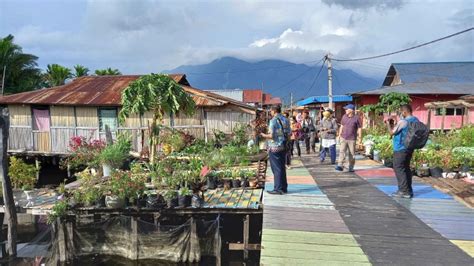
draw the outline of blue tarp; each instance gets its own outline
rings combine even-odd
[[[328,103],[329,101],[329,97],[327,96],[313,96],[297,102],[298,107],[299,106],[302,106],[310,104],[324,103]],[[348,95],[333,95],[333,102],[350,102],[353,100],[352,96]]]

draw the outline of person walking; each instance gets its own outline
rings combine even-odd
[[[337,130],[338,126],[335,118],[332,117],[332,113],[329,111],[323,111],[323,118],[320,123],[319,130],[320,128],[321,140],[320,163],[325,161],[327,151],[329,151],[331,161],[331,165],[336,163],[336,138]]]
[[[310,155],[311,147],[311,136],[315,129],[314,123],[312,119],[309,115],[309,111],[305,110],[303,113],[302,121],[301,123],[303,135],[303,139],[305,143],[306,149],[306,153]]]
[[[412,115],[412,106],[407,104],[400,106],[401,118],[393,128],[390,120],[386,120],[385,122],[390,133],[393,138],[393,167],[398,183],[398,191],[392,194],[392,196],[406,198],[413,198],[412,179],[412,172],[410,168],[410,163],[414,150],[405,147],[405,139],[407,136],[409,122],[419,122],[418,118]]]
[[[346,158],[346,152],[347,154],[349,166],[348,169],[349,172],[354,172],[355,158],[356,145],[356,141],[360,143],[362,138],[362,133],[361,124],[359,116],[355,115],[355,107],[353,104],[349,104],[344,107],[345,111],[345,115],[341,118],[341,126],[339,131],[339,135],[340,147],[338,164],[336,165],[335,170],[339,171],[343,171],[343,164]]]
[[[292,155],[293,157],[295,145],[296,146],[297,152],[298,157],[301,157],[301,151],[299,141],[300,140],[302,135],[301,128],[301,124],[297,122],[297,120],[295,116],[293,116],[291,120],[290,126],[292,131],[290,140],[291,140],[290,148],[291,152],[291,157]]]
[[[285,164],[286,153],[287,147],[286,147],[291,131],[289,122],[281,113],[281,106],[273,106],[271,109],[271,114],[273,118],[269,121],[268,134],[262,133],[260,134],[263,138],[268,139],[268,148],[270,164],[274,177],[274,189],[267,193],[281,195],[287,193],[287,186],[288,188]]]

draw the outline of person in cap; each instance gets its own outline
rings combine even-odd
[[[355,159],[356,143],[361,143],[362,137],[362,133],[361,122],[359,116],[355,114],[355,107],[353,104],[349,104],[344,107],[345,111],[345,115],[341,118],[341,126],[339,131],[340,151],[338,163],[334,170],[343,171],[343,164],[346,158],[346,152],[348,156],[348,172],[354,172]]]
[[[274,176],[274,189],[267,193],[282,195],[286,193],[288,188],[285,163],[286,163],[287,145],[291,132],[290,123],[281,113],[281,106],[271,106],[271,112],[272,118],[269,123],[268,134],[263,133],[259,134],[264,138],[268,140],[268,148],[270,165]]]
[[[335,118],[332,117],[332,112],[328,110],[323,112],[323,118],[320,122],[319,128],[321,139],[320,162],[324,162],[326,157],[327,150],[329,150],[331,160],[331,164],[336,164],[336,138],[337,130],[338,126]]]

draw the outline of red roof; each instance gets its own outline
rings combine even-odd
[[[247,90],[243,90],[243,102],[246,103],[263,103],[263,91],[259,89],[245,89]]]
[[[280,105],[282,103],[280,98],[278,97],[273,97],[275,98],[270,98],[265,101],[264,101],[263,105]]]
[[[61,86],[43,89],[0,97],[0,104],[31,104],[46,105],[101,106],[121,106],[121,93],[127,87],[129,83],[139,78],[141,75],[116,75],[114,76],[88,76],[77,78],[71,82]],[[235,105],[248,109],[255,109],[241,102],[213,93],[197,89],[190,86],[185,75],[179,74],[170,74],[169,76],[182,86],[191,95],[198,106],[221,106],[229,103]]]

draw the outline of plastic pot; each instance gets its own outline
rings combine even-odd
[[[233,188],[240,188],[241,184],[241,181],[238,179],[234,179],[233,181],[232,179],[232,184]]]
[[[231,180],[224,180],[223,183],[224,190],[225,189],[227,190],[232,188],[232,184]]]
[[[258,182],[255,178],[254,180],[250,180],[249,183],[249,187],[255,188],[256,186],[257,188]]]
[[[204,200],[196,194],[195,194],[192,196],[191,205],[193,208],[201,208],[204,204]]]
[[[153,194],[152,195],[148,195],[146,199],[146,207],[149,208],[158,209],[156,208],[161,208],[163,207],[165,203],[164,199],[161,195]]]
[[[119,208],[124,208],[126,203],[125,199],[119,197],[114,195],[109,195],[105,197],[105,203],[108,208],[118,209]]]
[[[103,176],[105,177],[110,176],[112,171],[112,167],[106,164],[103,164],[102,166],[103,172]]]
[[[176,198],[167,199],[166,204],[168,208],[174,208],[178,206],[178,197],[174,197]]]
[[[378,161],[380,161],[380,151],[376,150],[374,150],[373,153],[373,160]]]
[[[216,184],[215,178],[213,177],[208,177],[207,182],[207,188],[210,189],[215,189],[217,185]]]
[[[429,168],[430,174],[431,177],[435,177],[438,178],[442,177],[443,169],[439,167],[435,167],[433,168]]]
[[[245,188],[249,186],[249,181],[247,180],[241,180],[241,184],[240,184],[242,188]]]
[[[187,207],[191,205],[191,201],[192,197],[191,195],[185,195],[183,196],[179,195],[178,198],[178,206],[182,208],[183,208]]]

